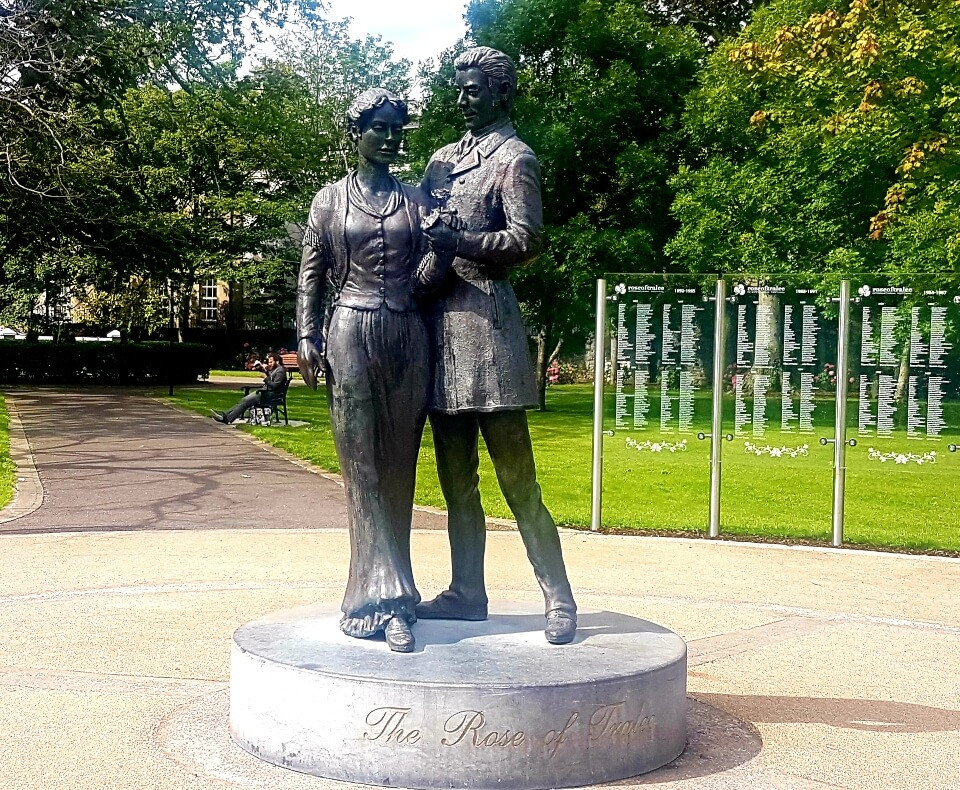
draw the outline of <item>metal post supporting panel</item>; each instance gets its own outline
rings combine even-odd
[[[594,385],[594,414],[593,437],[591,520],[591,531],[599,531],[601,524],[602,490],[603,394],[605,371],[606,319],[606,296],[607,284],[605,279],[597,279],[596,308]]]
[[[849,280],[842,280],[839,304],[840,309],[836,371],[836,406],[834,452],[834,480],[832,522],[832,542],[834,546],[841,546],[843,542],[845,480],[846,464],[845,460],[847,444],[846,433],[848,378],[848,353],[850,326],[851,284]]]
[[[724,369],[725,345],[726,281],[719,278],[716,282],[715,304],[712,417],[711,434],[711,462],[709,529],[709,537],[718,538],[720,533],[720,510],[723,427],[722,423],[723,373]]]

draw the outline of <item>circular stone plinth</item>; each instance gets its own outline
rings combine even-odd
[[[686,645],[679,636],[653,623],[613,612],[580,612],[577,639],[567,646],[548,645],[543,635],[544,617],[527,606],[499,603],[485,622],[421,621],[413,626],[418,648],[411,654],[392,653],[381,639],[352,639],[338,631],[339,611],[313,606],[286,610],[242,626],[233,636],[230,689],[230,726],[233,739],[253,755],[274,764],[323,777],[368,784],[414,788],[510,788],[528,790],[596,784],[648,772],[678,757],[685,745]]]

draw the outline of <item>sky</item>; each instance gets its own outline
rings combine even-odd
[[[392,42],[396,58],[405,58],[415,63],[430,58],[436,59],[442,51],[452,45],[466,33],[463,17],[466,5],[465,0],[328,0],[328,18],[335,19],[349,17],[353,19],[351,33],[356,39],[369,35],[380,35],[384,41]]]

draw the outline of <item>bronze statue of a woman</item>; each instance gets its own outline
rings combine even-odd
[[[332,430],[346,490],[351,551],[349,578],[342,607],[341,630],[352,637],[369,637],[382,632],[391,650],[407,653],[415,648],[411,626],[420,597],[414,582],[410,556],[410,537],[417,459],[426,415],[430,371],[428,336],[417,305],[416,295],[444,276],[443,268],[427,245],[420,228],[431,208],[429,198],[418,188],[399,182],[388,170],[397,157],[408,115],[405,102],[385,89],[375,88],[360,94],[347,111],[348,131],[358,150],[358,168],[342,180],[323,188],[313,200],[305,234],[297,297],[298,364],[306,382],[316,388],[316,371],[325,366]],[[324,322],[324,289],[332,290],[332,301]],[[323,356],[319,349],[320,334],[326,334]]]

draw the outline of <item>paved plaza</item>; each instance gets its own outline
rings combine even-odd
[[[320,474],[238,432],[130,391],[8,390],[12,451],[20,466],[19,498],[0,514],[0,741],[0,788],[43,790],[218,788],[344,788],[340,783],[303,776],[261,763],[231,745],[226,725],[229,648],[234,628],[280,608],[316,602],[339,604],[350,555],[342,490],[335,476]],[[637,538],[564,531],[561,540],[580,608],[613,610],[655,621],[682,635],[689,644],[689,747],[676,763],[618,786],[678,788],[960,788],[960,560],[866,552],[661,538]],[[517,532],[501,529],[488,535],[487,577],[492,598],[538,604],[542,602]],[[418,587],[429,598],[450,576],[443,515],[420,510],[412,543]]]

